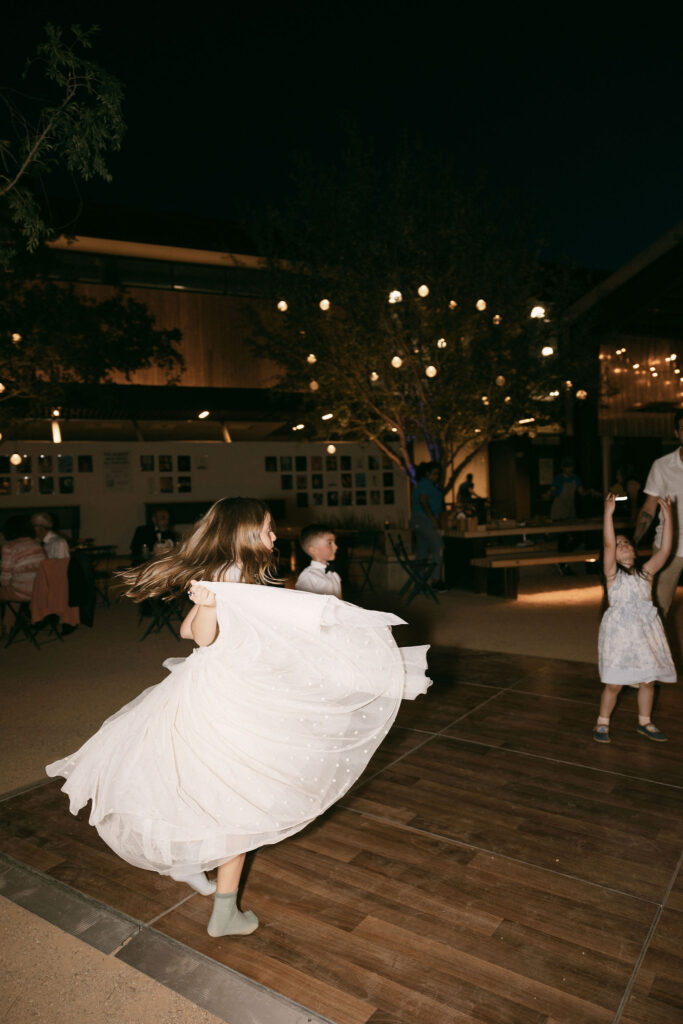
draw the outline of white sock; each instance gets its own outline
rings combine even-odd
[[[191,873],[185,874],[179,871],[178,873],[171,872],[170,877],[177,881],[184,883],[188,885],[202,895],[210,896],[214,894],[216,890],[216,884],[215,880],[209,880],[204,872]]]
[[[213,911],[207,927],[208,934],[213,937],[218,937],[228,935],[247,935],[255,931],[259,923],[257,916],[251,911],[241,912],[237,907],[237,891],[227,894],[215,893]]]

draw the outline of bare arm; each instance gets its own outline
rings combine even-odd
[[[636,547],[651,527],[658,504],[658,497],[648,494],[639,512],[634,533],[634,542]]]
[[[603,525],[603,568],[608,587],[613,583],[617,571],[616,546],[613,518],[615,506],[615,496],[609,493],[605,499]]]
[[[181,626],[181,636],[188,639],[193,639],[198,646],[209,646],[216,638],[218,630],[215,594],[193,579],[188,594],[195,606],[187,615]]]
[[[673,522],[671,510],[671,502],[670,498],[664,499],[658,497],[657,501],[660,509],[660,513],[662,521],[662,533],[660,549],[644,564],[643,570],[651,575],[656,574],[666,563],[669,557],[671,551],[673,538]]]

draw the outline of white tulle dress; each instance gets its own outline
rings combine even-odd
[[[225,582],[204,584],[216,593],[219,634],[212,646],[197,648],[189,657],[164,662],[171,673],[104,722],[100,729],[75,754],[47,766],[47,775],[66,777],[64,788],[74,814],[91,799],[90,821],[105,842],[128,863],[162,873],[183,875],[214,868],[238,854],[280,840],[300,830],[341,797],[356,780],[391,727],[403,698],[413,699],[431,685],[425,673],[427,647],[397,648],[389,626],[404,622],[392,614],[364,610],[333,597],[281,589]]]

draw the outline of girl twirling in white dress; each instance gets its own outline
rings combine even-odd
[[[389,627],[404,621],[390,614],[364,610],[331,597],[265,586],[244,586],[274,581],[274,534],[267,506],[254,499],[233,498],[217,501],[182,544],[162,558],[122,574],[134,601],[188,592],[194,606],[182,624],[181,634],[198,644],[190,657],[164,662],[171,674],[115,714],[74,754],[47,767],[49,776],[63,776],[72,814],[92,800],[90,820],[104,841],[127,862],[182,880],[206,895],[216,891],[208,930],[211,935],[248,934],[259,926],[255,914],[237,908],[237,895],[245,853],[298,832],[341,797],[357,779],[393,723],[401,701],[425,692],[430,683],[425,675],[427,647],[397,648]],[[216,884],[204,874],[217,867]]]
[[[658,499],[663,525],[661,547],[640,568],[636,568],[636,554],[633,544],[623,535],[615,536],[614,523],[615,496],[610,493],[605,500],[603,533],[604,551],[604,571],[609,605],[601,621],[598,642],[600,679],[604,685],[597,722],[593,730],[593,739],[601,743],[610,743],[610,718],[623,685],[638,688],[638,734],[650,740],[663,743],[668,737],[651,722],[655,682],[676,682],[677,675],[658,612],[652,601],[652,587],[654,576],[666,563],[671,552],[673,530],[670,499]]]

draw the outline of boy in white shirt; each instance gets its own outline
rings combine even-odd
[[[324,524],[311,524],[303,529],[300,536],[300,544],[305,553],[311,558],[311,564],[299,574],[295,586],[299,590],[334,596],[341,599],[342,595],[341,579],[338,573],[329,570],[327,565],[335,559],[337,547],[334,531]]]

